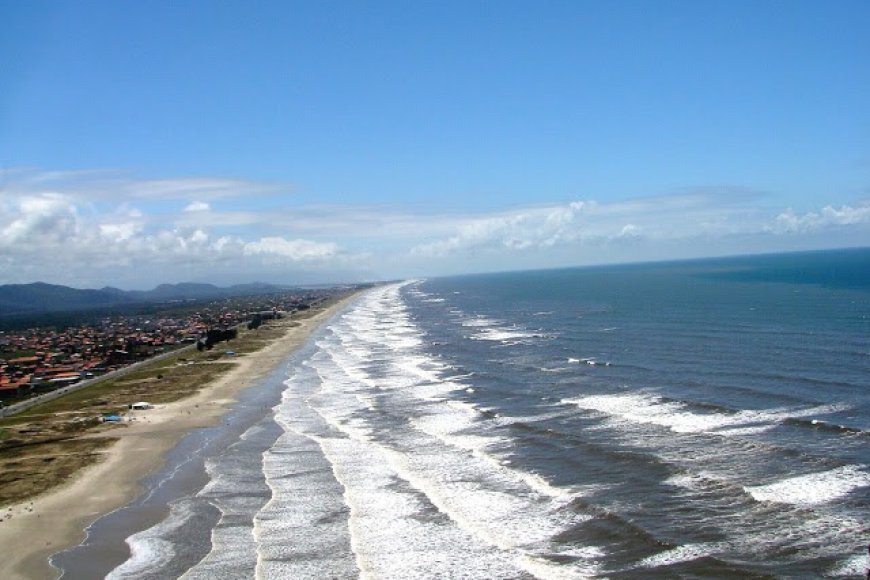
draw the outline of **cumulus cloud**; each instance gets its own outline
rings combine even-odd
[[[124,203],[112,208],[96,207],[75,195],[47,191],[40,193],[22,193],[0,196],[0,263],[4,263],[4,275],[0,284],[45,279],[69,283],[68,279],[58,279],[56,274],[73,278],[113,269],[135,267],[132,271],[157,269],[168,279],[176,279],[196,264],[206,266],[218,276],[234,269],[257,272],[258,265],[292,264],[301,263],[316,266],[343,264],[346,257],[337,243],[330,241],[318,241],[290,235],[246,236],[214,232],[214,225],[206,221],[193,222],[182,220],[182,216],[210,213],[210,203],[199,201],[191,202],[176,218],[165,214],[147,214]],[[144,280],[145,286],[155,280]]]
[[[78,221],[76,207],[61,194],[47,193],[39,196],[29,196],[19,199],[15,207],[7,208],[3,216],[7,221],[0,226],[0,239],[4,245],[48,244],[53,245],[74,237],[78,229]]]
[[[108,242],[113,243],[125,242],[129,240],[140,231],[140,226],[133,222],[125,222],[123,223],[107,223],[98,225],[100,235]]]
[[[790,208],[777,216],[775,222],[769,229],[776,233],[806,233],[837,226],[846,226],[866,223],[870,223],[870,204],[866,204],[854,207],[846,205],[836,208],[829,205],[816,212],[808,212],[802,215],[798,215]]]

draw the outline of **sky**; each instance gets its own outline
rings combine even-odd
[[[870,245],[870,3],[865,0],[506,1],[117,1],[0,0],[0,284],[41,281],[83,288],[147,289],[161,283],[331,283]]]

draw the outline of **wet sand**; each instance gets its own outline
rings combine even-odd
[[[106,435],[120,439],[106,450],[104,460],[78,473],[71,482],[40,497],[6,508],[0,514],[0,542],[4,556],[0,561],[0,577],[11,580],[57,578],[58,570],[51,566],[48,559],[52,554],[80,543],[85,537],[85,529],[99,517],[128,503],[140,492],[140,479],[162,466],[166,452],[174,447],[183,436],[194,429],[213,425],[226,413],[240,391],[248,387],[275,367],[301,345],[314,329],[346,304],[352,298],[347,298],[308,318],[295,320],[299,326],[289,326],[283,337],[257,352],[236,358],[235,368],[202,388],[193,396],[149,410],[131,412],[124,427],[110,431]]]

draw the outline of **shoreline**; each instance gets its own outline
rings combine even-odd
[[[287,328],[281,336],[260,350],[237,358],[235,367],[204,386],[191,396],[144,411],[131,411],[124,427],[84,437],[109,437],[119,439],[104,451],[102,460],[74,475],[69,482],[41,496],[4,508],[0,525],[0,545],[4,546],[4,557],[0,562],[0,576],[10,579],[57,578],[60,571],[49,563],[49,558],[56,553],[79,544],[86,538],[86,528],[100,517],[129,503],[140,493],[142,479],[162,466],[166,455],[185,435],[195,429],[214,425],[229,411],[241,391],[251,386],[301,346],[314,330],[359,295],[356,291],[308,317],[299,319],[289,318]]]

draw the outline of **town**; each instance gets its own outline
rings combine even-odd
[[[98,317],[86,323],[64,328],[45,326],[20,330],[0,331],[0,405],[16,402],[110,372],[183,346],[196,344],[200,348],[213,347],[213,336],[228,336],[238,325],[286,315],[308,308],[346,289],[327,288],[197,302],[185,305],[171,304],[148,314],[116,314]]]

